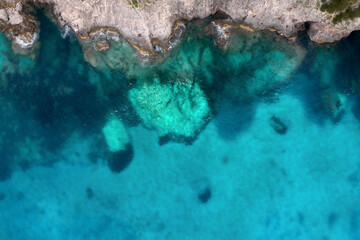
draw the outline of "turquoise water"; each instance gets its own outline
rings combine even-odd
[[[360,106],[359,102],[360,56],[360,33],[355,33],[337,44],[319,46],[309,42],[305,34],[301,34],[298,43],[292,43],[269,33],[241,33],[233,39],[228,49],[219,49],[198,25],[189,26],[178,47],[161,63],[140,63],[126,42],[112,43],[112,50],[105,53],[88,52],[86,59],[99,67],[95,69],[85,61],[82,48],[73,37],[62,39],[60,30],[44,17],[40,16],[41,23],[40,50],[35,60],[13,54],[10,43],[0,34],[0,160],[0,239],[242,239],[277,240],[283,239],[360,240]]]

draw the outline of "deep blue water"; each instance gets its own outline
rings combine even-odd
[[[81,47],[74,37],[61,38],[61,30],[40,14],[41,26],[40,49],[35,60],[14,54],[5,36],[0,36],[0,239],[207,239],[222,239],[277,240],[284,239],[355,240],[360,239],[360,33],[356,32],[339,43],[328,45],[317,45],[310,42],[303,32],[296,44],[268,32],[250,33],[243,32],[234,37],[227,49],[219,49],[199,25],[190,24],[181,42],[162,63],[141,63],[126,42],[111,43],[112,47],[107,53],[97,53],[87,46]],[[84,50],[87,59],[99,67],[94,68],[84,59]]]

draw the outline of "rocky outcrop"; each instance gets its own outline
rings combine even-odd
[[[349,35],[352,31],[360,29],[360,20],[358,19],[334,25],[332,21],[333,15],[320,11],[321,0],[197,0],[177,0],[171,1],[161,0],[33,0],[2,0],[6,2],[0,9],[0,26],[10,28],[16,27],[23,28],[23,32],[29,32],[27,26],[30,22],[22,11],[22,4],[38,3],[53,5],[54,15],[61,26],[70,26],[80,38],[87,38],[92,31],[100,27],[110,27],[115,30],[126,39],[140,49],[146,49],[153,52],[161,45],[169,46],[169,39],[174,33],[174,24],[178,19],[190,20],[198,18],[204,18],[216,13],[220,12],[228,17],[227,21],[232,24],[244,24],[256,30],[272,29],[287,37],[292,37],[299,29],[303,29],[306,22],[310,23],[309,37],[313,40],[319,42],[333,42]],[[20,38],[15,33],[14,37],[22,40],[18,42],[32,42],[33,37]],[[153,45],[153,39],[157,39],[157,46]],[[24,43],[25,47],[30,46]]]
[[[316,42],[319,43],[332,42],[340,40],[344,37],[349,35],[352,32],[345,28],[344,29],[340,29],[330,25],[327,25],[323,23],[316,22],[311,24],[309,29],[308,34],[311,40]],[[354,28],[357,29],[359,28]]]
[[[24,12],[24,1],[4,0],[0,5],[0,27],[1,31],[5,33],[8,38],[12,39],[13,47],[15,49],[29,49],[34,46],[38,35],[38,24],[36,20],[33,15]]]

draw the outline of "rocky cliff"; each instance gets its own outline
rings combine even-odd
[[[80,39],[86,40],[93,38],[94,34],[118,33],[140,50],[145,48],[150,52],[154,50],[154,45],[160,44],[167,45],[170,37],[174,34],[174,25],[178,24],[177,20],[190,20],[198,18],[204,18],[217,13],[221,13],[227,16],[228,24],[240,24],[243,28],[261,30],[269,29],[287,37],[292,37],[299,29],[303,29],[306,22],[310,27],[308,33],[311,40],[318,42],[333,42],[349,35],[352,31],[360,29],[360,19],[355,19],[334,24],[332,20],[335,15],[319,9],[323,1],[319,0],[1,0],[0,5],[0,25],[3,32],[7,33],[8,37],[13,38],[15,43],[25,48],[33,45],[37,37],[36,21],[25,9],[34,4],[47,4],[53,7],[54,16],[61,27],[70,26]]]

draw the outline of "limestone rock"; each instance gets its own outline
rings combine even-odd
[[[32,2],[52,5],[56,17],[61,26],[69,25],[78,36],[91,32],[93,28],[104,27],[110,27],[116,30],[127,40],[142,49],[154,51],[152,40],[157,39],[159,43],[168,43],[170,38],[174,35],[174,25],[178,19],[190,20],[207,17],[218,12],[228,16],[229,21],[248,25],[257,30],[275,29],[279,33],[287,37],[293,36],[299,29],[303,29],[306,22],[310,23],[310,29],[309,33],[312,40],[319,42],[333,42],[349,35],[352,31],[360,29],[360,18],[347,21],[345,26],[342,22],[335,25],[332,21],[333,15],[329,13],[320,11],[321,0],[204,0],[191,1],[187,0],[176,0],[172,1],[162,0],[139,0],[135,1],[125,0],[88,0],[84,1],[76,0],[28,0],[27,4]],[[5,0],[8,4],[7,13],[9,17],[9,24],[14,25],[19,24],[25,21],[20,13],[22,6],[19,1],[14,8],[15,0]]]
[[[103,41],[97,41],[95,44],[95,49],[98,51],[102,52],[108,50],[110,46],[109,45],[107,42]]]
[[[135,2],[126,0],[88,0],[84,1],[64,0],[28,0],[35,2],[53,4],[55,14],[59,23],[63,26],[68,25],[78,34],[89,32],[96,27],[107,26],[118,30],[123,37],[139,47],[152,50],[152,39],[156,38],[163,43],[167,42],[172,35],[175,21],[181,19],[191,20],[197,18],[205,18],[217,12],[221,12],[227,15],[231,21],[238,23],[244,23],[256,29],[262,30],[270,28],[276,29],[280,34],[289,37],[295,34],[299,29],[303,29],[305,22],[310,22],[313,26],[312,37],[315,41],[326,42],[336,41],[348,35],[351,31],[360,29],[360,20],[356,19],[348,22],[346,31],[340,24],[334,25],[331,21],[331,14],[320,11],[321,0],[245,0],[241,1],[235,0],[200,0],[196,1],[184,0],[167,1],[163,0],[139,0]]]
[[[8,23],[11,25],[17,25],[22,23],[23,22],[23,18],[17,9],[11,8],[9,9],[8,9],[7,13],[9,17],[9,19]]]
[[[5,9],[0,9],[0,20],[2,20],[6,22],[8,22],[8,17],[7,13]]]
[[[351,32],[351,30],[343,28],[344,29],[339,29],[332,26],[326,25],[322,23],[314,23],[310,25],[310,28],[308,32],[310,39],[315,42],[321,43],[328,42],[332,42],[340,40],[344,37],[349,35]]]

